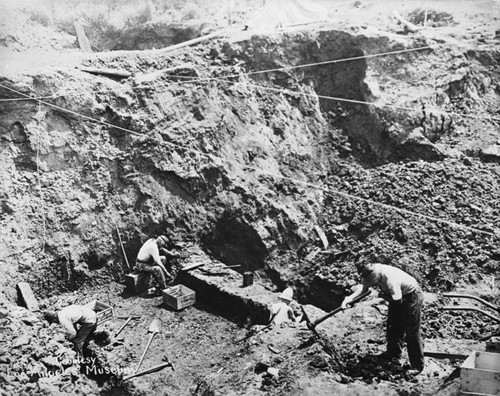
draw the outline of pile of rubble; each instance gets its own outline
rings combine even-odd
[[[63,333],[55,331],[54,327],[49,327],[47,322],[43,321],[40,314],[33,313],[25,308],[5,304],[0,308],[1,325],[3,329],[0,354],[0,383],[5,395],[24,394],[57,394],[61,391],[69,392],[76,389],[83,394],[95,393],[95,385],[90,381],[85,381],[80,372],[80,362],[70,343],[66,341]]]

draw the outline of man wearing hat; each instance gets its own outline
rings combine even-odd
[[[353,300],[371,287],[377,287],[381,292],[380,296],[389,302],[389,306],[387,322],[387,351],[385,355],[389,359],[397,359],[401,357],[402,349],[405,339],[411,367],[410,374],[418,374],[424,369],[424,359],[423,344],[421,334],[421,312],[423,300],[423,294],[415,278],[398,268],[382,264],[366,264],[358,268],[362,279],[362,286],[356,292],[345,298],[341,308],[346,309]]]
[[[175,256],[176,254],[166,249],[168,242],[169,242],[167,236],[162,235],[156,238],[150,238],[143,244],[138,253],[134,269],[138,271],[152,273],[162,290],[167,288],[167,283],[171,282],[173,278],[171,274],[166,270],[165,265],[167,260],[165,256],[160,256],[160,252]]]
[[[280,325],[289,321],[296,322],[297,319],[293,310],[290,304],[293,299],[293,290],[289,287],[282,292],[279,297],[280,301],[276,303],[271,306],[270,315],[270,324],[280,326]]]

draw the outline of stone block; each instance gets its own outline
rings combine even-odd
[[[29,284],[25,282],[19,282],[17,286],[19,301],[30,311],[35,312],[40,310],[38,302],[34,295],[34,294]]]
[[[135,294],[140,293],[145,290],[149,287],[151,274],[145,272],[141,272],[135,271],[130,273],[125,276],[125,283],[127,290]]]

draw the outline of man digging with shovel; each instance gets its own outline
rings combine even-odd
[[[345,309],[359,296],[367,292],[370,287],[377,287],[380,291],[380,296],[389,302],[389,306],[387,322],[387,347],[386,358],[399,360],[405,339],[411,367],[407,372],[413,375],[419,374],[424,369],[424,359],[423,344],[421,334],[421,312],[423,300],[423,294],[415,278],[398,268],[382,264],[366,264],[359,267],[363,287],[344,299],[341,309]]]

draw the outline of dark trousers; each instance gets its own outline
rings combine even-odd
[[[387,355],[400,358],[405,339],[407,345],[407,349],[411,366],[416,369],[423,369],[424,365],[424,359],[423,344],[421,332],[421,314],[423,299],[423,294],[420,289],[412,293],[403,296],[403,300],[401,304],[393,303],[389,303],[388,317],[387,322]]]
[[[79,324],[79,328],[78,328],[76,336],[71,340],[73,343],[76,349],[80,352],[82,352],[83,347],[86,343],[88,339],[92,334],[95,330],[97,326],[96,322],[92,323],[83,323]]]
[[[167,284],[171,282],[173,277],[169,273],[165,274],[161,267],[157,265],[153,262],[144,262],[137,260],[135,266],[135,270],[143,272],[147,272],[153,274],[153,275],[160,286],[162,290],[167,288]],[[166,257],[160,255],[161,262],[165,267],[166,261]]]

